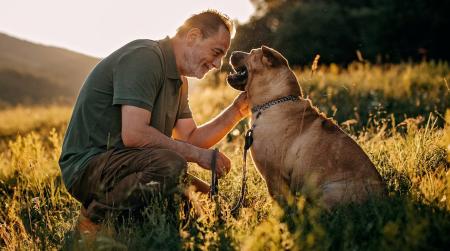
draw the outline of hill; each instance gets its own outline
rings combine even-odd
[[[8,104],[13,105],[21,103],[29,104],[48,103],[59,101],[73,101],[86,76],[99,59],[64,49],[55,47],[38,44],[19,39],[0,33],[0,105]]]

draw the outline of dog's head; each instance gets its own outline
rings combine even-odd
[[[278,97],[285,95],[301,95],[299,86],[295,76],[289,66],[287,61],[280,53],[275,50],[265,46],[260,47],[262,48],[252,50],[248,53],[236,51],[231,54],[230,63],[233,68],[234,72],[229,74],[226,81],[234,88],[241,91],[247,91],[249,96],[265,96],[269,98]]]

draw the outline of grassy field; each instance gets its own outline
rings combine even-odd
[[[283,211],[269,198],[265,184],[250,161],[249,168],[248,193],[242,210],[237,218],[230,216],[229,209],[239,195],[242,159],[243,132],[247,126],[244,120],[217,146],[232,159],[233,169],[220,183],[220,196],[217,204],[204,197],[198,197],[207,212],[198,217],[198,213],[178,200],[174,202],[156,198],[144,212],[142,221],[131,220],[119,223],[108,220],[93,243],[78,236],[74,230],[80,206],[67,192],[62,182],[57,163],[65,127],[71,111],[71,107],[18,107],[0,111],[0,248],[8,250],[56,249],[135,250],[187,249],[192,250],[330,250],[446,250],[450,245],[450,166],[446,151],[450,149],[450,126],[445,123],[445,112],[449,106],[450,92],[447,81],[450,77],[450,68],[446,63],[386,65],[381,66],[356,63],[344,68],[331,65],[312,72],[308,69],[295,69],[306,96],[325,113],[336,120],[367,152],[388,186],[389,198],[379,201],[370,201],[364,205],[350,205],[341,207],[331,212],[324,212],[300,199],[298,204]],[[211,77],[191,87],[190,102],[196,121],[201,124],[218,113],[231,102],[236,92],[222,84],[214,85]],[[209,181],[209,173],[192,164],[189,171]],[[450,123],[450,112],[446,120]]]

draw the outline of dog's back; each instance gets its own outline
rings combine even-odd
[[[291,191],[295,193],[312,193],[313,196],[319,196],[326,207],[331,207],[338,203],[353,202],[361,202],[367,199],[371,195],[383,194],[384,189],[384,185],[380,175],[369,158],[359,145],[348,135],[344,132],[331,120],[319,113],[317,109],[312,106],[310,100],[302,100],[298,106],[296,115],[300,123],[293,123],[289,126],[295,127],[298,133],[291,144],[293,148],[288,152],[296,152],[295,157],[290,159],[291,163],[285,163],[286,166],[294,165],[291,176],[290,187]],[[305,123],[309,125],[305,129]]]

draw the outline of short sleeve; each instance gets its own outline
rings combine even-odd
[[[182,77],[182,81],[183,83],[181,87],[181,93],[180,110],[178,114],[177,119],[193,118],[192,117],[192,113],[190,109],[188,95],[188,82],[186,78],[184,77]]]
[[[151,111],[159,91],[163,83],[162,75],[163,76],[162,60],[159,55],[151,49],[142,47],[131,50],[120,57],[114,70],[113,81],[114,92],[113,101],[113,105],[130,105],[142,108]]]

